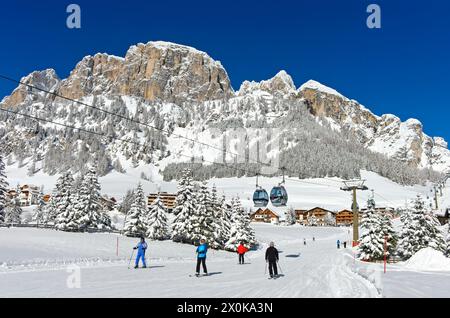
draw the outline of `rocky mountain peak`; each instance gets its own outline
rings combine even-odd
[[[275,96],[288,97],[296,93],[296,88],[293,79],[286,71],[282,70],[270,79],[258,82],[254,81],[244,81],[241,86],[237,94],[237,95],[242,96],[247,94],[251,94],[254,92],[261,91],[269,93]]]
[[[87,56],[80,61],[67,79],[63,81],[59,92],[65,96],[78,99],[84,96],[101,94],[126,95],[140,97],[149,101],[159,100],[169,102],[182,103],[189,100],[197,102],[220,99],[227,99],[234,94],[227,74],[220,62],[214,60],[205,53],[187,46],[166,42],[157,41],[157,42],[140,43],[129,48],[124,59],[103,53],[92,56]]]
[[[20,81],[23,83],[27,84],[50,91],[55,91],[60,83],[60,80],[54,69],[47,69],[42,71],[35,71],[24,77]],[[35,99],[41,95],[45,95],[45,93],[38,91],[34,92],[34,97],[31,95],[29,93],[30,88],[24,85],[19,85],[12,93],[12,94],[6,97],[2,100],[2,104],[8,107],[14,107],[24,102],[28,99]]]

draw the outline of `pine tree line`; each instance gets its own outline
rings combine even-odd
[[[255,235],[250,226],[250,216],[242,207],[239,198],[233,198],[231,204],[227,204],[225,197],[219,197],[215,186],[210,190],[205,183],[197,183],[193,181],[190,170],[186,169],[179,181],[176,199],[176,204],[173,210],[173,220],[169,226],[167,210],[158,197],[148,208],[144,193],[141,185],[127,195],[129,210],[126,213],[126,219],[123,231],[124,235],[136,237],[143,236],[157,240],[171,239],[175,242],[191,244],[197,244],[201,239],[205,239],[211,248],[235,251],[241,241],[250,247],[256,245]],[[132,199],[131,206],[128,202]]]
[[[38,204],[32,219],[39,224],[53,224],[55,228],[62,231],[81,232],[91,229],[108,231],[113,229],[110,218],[100,203],[101,194],[101,190],[96,170],[92,167],[89,167],[84,175],[81,176],[78,184],[74,179],[70,171],[63,174],[57,181],[50,200],[48,204],[44,203],[42,190],[39,196]]]
[[[362,224],[363,232],[358,249],[360,259],[372,261],[377,260],[383,260],[386,249],[387,258],[397,254],[403,261],[408,259],[421,249],[430,247],[449,256],[449,241],[445,242],[444,235],[439,229],[440,224],[436,217],[431,211],[426,209],[424,202],[420,195],[413,202],[413,208],[404,210],[401,216],[402,227],[399,237],[395,231],[389,217],[383,214],[376,212],[374,204],[368,203],[368,209],[363,215]]]

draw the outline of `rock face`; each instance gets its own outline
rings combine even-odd
[[[85,57],[76,67],[67,80],[63,81],[60,90],[60,94],[74,98],[80,98],[88,95],[107,94],[128,95],[141,97],[148,101],[154,101],[158,100],[167,102],[182,103],[188,100],[196,102],[218,99],[226,99],[234,95],[227,73],[219,62],[214,60],[205,53],[189,47],[165,42],[151,42],[132,46],[128,51],[124,59],[104,54],[99,54]]]
[[[273,78],[259,82],[251,81],[244,81],[236,95],[243,96],[254,93],[259,91],[268,93],[277,97],[281,97],[285,98],[294,97],[296,94],[296,88],[291,76],[286,73],[286,71],[282,70],[273,77]]]
[[[438,137],[434,139],[424,134],[422,123],[414,118],[403,122],[395,115],[388,114],[377,116],[356,101],[348,99],[336,91],[315,81],[309,81],[299,88],[301,95],[306,101],[313,115],[329,119],[335,126],[348,129],[356,134],[363,145],[374,151],[379,152],[421,168],[430,167],[440,171],[446,171],[450,166],[450,153],[447,148],[447,142],[442,138]]]
[[[36,71],[21,79],[21,82],[36,87],[41,88],[47,91],[56,91],[60,82],[60,80],[53,69],[49,69],[42,71]],[[4,98],[2,102],[6,107],[15,107],[27,101],[35,101],[41,97],[48,95],[45,93],[37,90],[32,94],[28,91],[31,89],[24,85],[19,85],[12,93],[11,95]]]
[[[304,101],[310,112],[320,120],[326,120],[333,128],[351,130],[365,147],[420,167],[431,167],[443,171],[450,167],[450,154],[446,140],[439,137],[432,138],[424,134],[422,124],[413,118],[403,122],[397,117],[389,114],[378,116],[354,100],[349,99],[333,89],[312,80],[308,81],[297,89],[291,77],[285,71],[281,71],[272,78],[261,82],[245,81],[236,94],[232,88],[227,73],[220,62],[214,60],[205,53],[190,47],[166,42],[150,42],[130,47],[124,58],[101,53],[83,58],[76,66],[67,79],[60,80],[54,70],[33,72],[21,81],[73,99],[100,96],[107,100],[125,104],[126,108],[132,113],[136,110],[135,104],[143,103],[148,108],[154,107],[146,104],[157,101],[172,107],[161,107],[161,112],[170,109],[177,109],[177,116],[172,116],[171,111],[163,116],[183,118],[185,109],[181,106],[186,102],[195,103],[195,111],[209,112],[213,118],[221,118],[226,112],[226,122],[240,122],[245,118],[250,118],[258,124],[264,116],[270,125],[270,118],[278,118],[285,115],[285,110],[279,101]],[[20,85],[11,95],[3,99],[2,107],[32,106],[37,102],[47,103],[54,100],[54,96],[41,92],[31,94],[24,85]],[[64,101],[59,101],[62,108],[66,107]]]

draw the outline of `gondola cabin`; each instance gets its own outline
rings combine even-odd
[[[254,206],[257,207],[265,207],[268,205],[269,201],[269,197],[267,191],[264,189],[261,188],[254,191],[253,198]]]
[[[282,206],[286,206],[288,199],[288,195],[286,189],[281,185],[272,188],[270,195],[270,199],[273,206],[277,207]]]

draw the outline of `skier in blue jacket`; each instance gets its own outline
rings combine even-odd
[[[198,246],[196,251],[197,255],[197,261],[196,272],[196,276],[199,276],[200,274],[200,265],[202,265],[204,274],[206,275],[208,274],[206,264],[206,256],[208,248],[208,246],[204,238],[200,240],[200,245]]]
[[[145,241],[144,237],[141,237],[140,242],[132,249],[136,250],[137,249],[138,251],[135,263],[135,268],[136,270],[139,266],[139,259],[141,259],[143,264],[143,268],[146,268],[145,255],[146,250],[147,248],[147,244]]]

